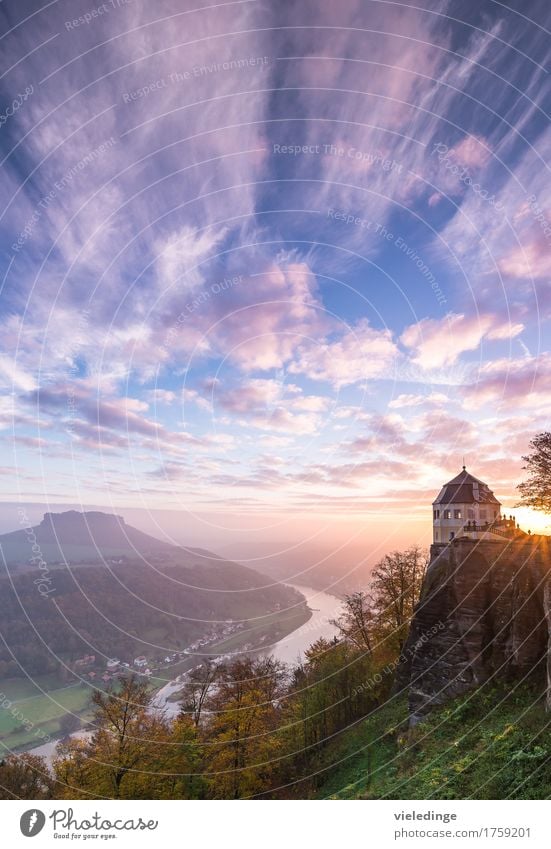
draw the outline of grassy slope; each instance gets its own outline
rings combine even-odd
[[[44,742],[44,734],[54,737],[60,735],[60,720],[68,711],[86,719],[91,715],[90,706],[90,688],[85,685],[60,686],[58,678],[54,675],[38,677],[35,684],[26,679],[11,678],[0,681],[0,691],[2,698],[11,702],[10,707],[0,709],[0,746],[5,746],[10,750],[31,745],[37,746]],[[47,694],[40,692],[41,687]]]
[[[334,765],[324,773],[314,797],[344,799],[467,799],[502,799],[507,798],[546,799],[551,797],[551,716],[545,713],[541,698],[529,687],[518,687],[512,690],[484,688],[435,711],[430,718],[407,735],[406,730],[407,708],[404,699],[392,700],[368,719],[343,734],[324,754],[324,763]]]

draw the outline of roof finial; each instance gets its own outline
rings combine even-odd
[[[463,471],[466,471],[465,458],[463,455]]]

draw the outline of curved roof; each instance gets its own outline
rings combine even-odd
[[[444,485],[433,504],[449,504],[458,503],[465,504],[488,503],[500,505],[500,503],[486,484],[466,471],[464,466],[463,470],[454,478]]]

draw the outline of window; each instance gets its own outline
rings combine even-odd
[[[455,533],[454,532],[450,532],[450,533],[449,537],[450,541],[454,539],[455,535]]]
[[[435,542],[438,542],[439,540],[439,535],[438,531],[435,531]]]
[[[454,518],[457,519],[461,519],[462,517],[462,511],[460,510],[454,510]]]
[[[451,510],[445,510],[444,513],[444,519],[451,519]]]
[[[474,509],[470,509],[470,507],[467,511],[467,515],[469,520],[474,520],[475,518],[475,513]]]
[[[485,521],[487,517],[486,515],[486,511],[485,510],[481,510],[480,513],[480,519],[481,521]]]
[[[436,520],[440,518],[440,510],[434,510],[434,520]]]

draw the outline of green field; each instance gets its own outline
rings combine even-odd
[[[20,678],[6,679],[0,683],[0,745],[12,750],[46,742],[45,735],[55,737],[60,735],[62,717],[69,713],[75,714],[84,720],[90,717],[90,687],[80,682],[74,685],[60,687],[58,679],[53,675],[36,678],[36,683]],[[47,692],[42,694],[41,689]]]

